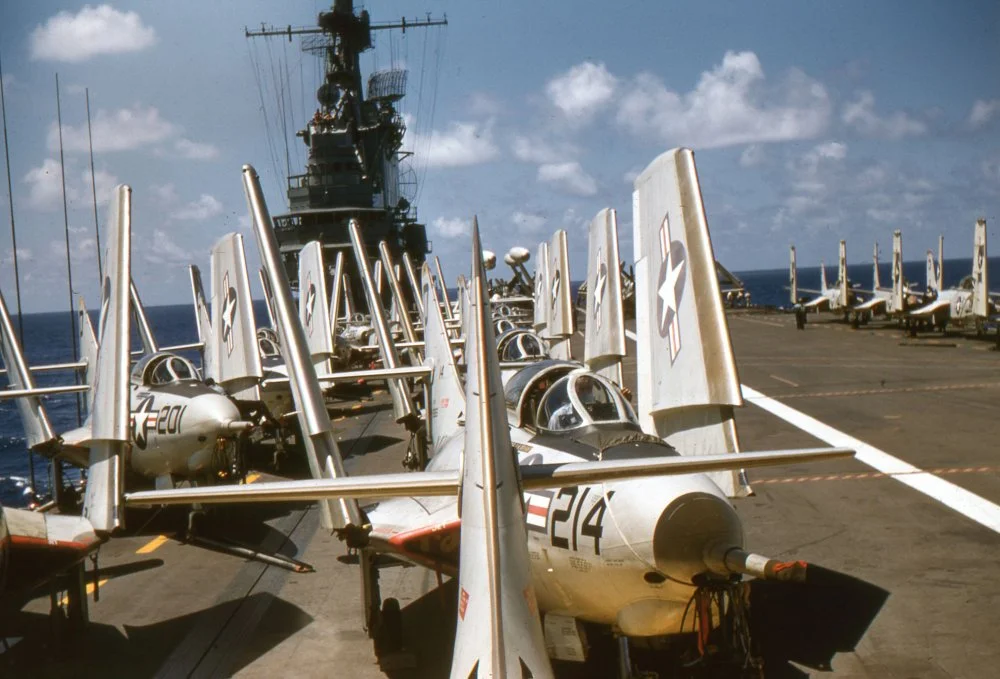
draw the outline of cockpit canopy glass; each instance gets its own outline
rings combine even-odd
[[[544,355],[540,341],[532,332],[523,331],[511,336],[503,345],[500,357],[502,361],[517,361],[541,357]]]
[[[561,378],[550,387],[541,400],[536,415],[536,424],[538,428],[556,431],[562,431],[592,424],[615,422],[638,424],[633,410],[621,394],[620,390],[600,376],[581,371],[572,373]]]
[[[133,384],[151,386],[167,384],[180,381],[200,379],[198,372],[189,361],[176,355],[165,353],[158,353],[143,358],[133,368],[130,379]]]

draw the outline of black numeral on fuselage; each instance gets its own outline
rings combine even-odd
[[[600,543],[603,536],[603,523],[608,503],[614,494],[613,490],[601,496],[585,515],[581,527],[580,518],[590,488],[585,486],[581,492],[579,487],[568,487],[560,489],[553,501],[553,508],[550,513],[549,532],[551,545],[556,548],[578,551],[579,546],[578,537],[593,537],[594,555],[600,555]],[[568,536],[560,535],[559,524],[568,524],[572,518],[572,525]],[[566,502],[563,507],[560,502]]]

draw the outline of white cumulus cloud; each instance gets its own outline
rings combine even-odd
[[[95,153],[130,150],[159,143],[173,136],[178,130],[175,125],[163,119],[155,107],[144,107],[137,105],[132,108],[121,109],[111,112],[99,110],[92,120],[93,145]],[[63,144],[67,152],[88,152],[88,132],[86,122],[78,126],[63,125]],[[54,121],[50,126],[47,142],[50,150],[59,150],[58,126]]]
[[[156,264],[169,264],[180,265],[189,264],[194,257],[192,253],[177,244],[168,233],[160,229],[155,229],[150,247],[143,248],[143,258],[148,262]]]
[[[538,169],[538,181],[550,184],[563,191],[577,196],[591,196],[597,193],[597,181],[585,171],[579,162],[572,162],[545,164],[540,165]]]
[[[216,158],[219,154],[218,148],[211,144],[196,142],[183,138],[179,138],[174,143],[173,147],[176,154],[181,158],[193,160],[210,160]]]
[[[923,122],[914,119],[904,112],[899,111],[887,116],[879,116],[875,111],[875,97],[870,91],[864,91],[858,94],[857,100],[847,103],[844,107],[842,113],[843,122],[865,136],[893,139],[899,139],[903,137],[924,134],[928,129]]]
[[[540,215],[521,211],[515,211],[511,216],[511,220],[521,233],[529,233],[536,232],[544,226],[546,222],[546,218]]]
[[[51,17],[42,25],[36,26],[29,38],[32,59],[68,62],[80,62],[101,54],[117,54],[139,51],[152,45],[157,41],[154,29],[145,25],[137,13],[129,11],[123,12],[106,4],[95,7],[86,4],[76,15],[69,11],[63,11]]]
[[[28,185],[28,202],[30,207],[42,211],[55,210],[62,206],[62,186],[61,171],[59,162],[52,158],[47,158],[39,167],[31,169],[25,176],[23,181]],[[67,199],[72,202],[78,197],[78,193],[71,185],[67,185]]]
[[[976,100],[971,109],[968,121],[969,125],[973,127],[982,127],[992,120],[998,114],[1000,114],[1000,98],[988,101],[982,100]]]
[[[635,134],[644,137],[653,136],[667,143],[706,148],[812,138],[822,133],[828,125],[831,105],[828,93],[822,84],[798,70],[792,70],[782,83],[768,88],[763,69],[755,52],[729,52],[724,55],[722,63],[710,71],[703,72],[695,88],[687,93],[678,93],[667,88],[659,77],[649,73],[640,73],[626,85],[617,114],[618,123]]]
[[[425,135],[407,131],[407,145],[414,150],[418,158],[423,158],[428,167],[456,167],[473,165],[487,162],[497,157],[499,151],[493,140],[491,123],[454,122],[444,131],[433,131],[429,134]],[[413,126],[408,121],[408,130]]]
[[[617,78],[609,72],[604,64],[587,61],[574,66],[564,73],[551,80],[546,86],[546,93],[550,101],[567,117],[573,120],[582,121],[588,120],[591,116],[608,103],[614,95],[617,84]]]
[[[438,217],[431,223],[433,235],[439,235],[444,238],[453,238],[468,235],[471,230],[471,224],[470,220],[459,218],[452,218]]]
[[[199,199],[181,207],[176,210],[170,215],[172,219],[180,221],[203,221],[223,213],[223,207],[221,202],[213,196],[206,194],[202,194]]]
[[[118,177],[104,170],[97,170],[95,174],[93,184],[91,180],[91,173],[88,168],[82,175],[81,179],[85,187],[90,189],[92,196],[96,190],[96,198],[99,205],[105,205],[110,201],[113,189],[119,182]]]

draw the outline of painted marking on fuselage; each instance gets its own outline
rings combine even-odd
[[[856,449],[856,459],[906,485],[936,500],[989,529],[1000,534],[1000,506],[939,477],[927,472],[769,397],[742,383],[743,398],[832,446]],[[637,335],[627,329],[626,336],[635,341]]]
[[[164,535],[159,535],[154,538],[135,551],[136,554],[148,554],[153,552],[167,542],[169,538]]]

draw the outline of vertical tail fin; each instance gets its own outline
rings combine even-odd
[[[385,368],[393,369],[399,366],[400,362],[387,326],[384,309],[382,305],[380,293],[376,290],[368,264],[368,259],[358,222],[352,219],[349,224],[349,231],[357,265],[365,291],[371,315],[371,322],[379,342],[380,355]],[[388,379],[387,383],[393,400],[395,419],[399,422],[411,422],[417,415],[406,382],[402,379]],[[380,264],[382,260],[377,260],[376,265]]]
[[[376,260],[373,266],[372,273],[373,280],[375,291],[381,301],[382,298],[382,289],[383,267],[381,260]]]
[[[544,336],[548,334],[547,329],[549,324],[550,308],[548,264],[549,264],[549,246],[546,241],[539,244],[534,283],[534,313],[533,328],[537,334]]]
[[[130,293],[133,313],[137,324],[138,332],[143,348],[144,354],[150,354],[158,352],[159,348],[140,297],[139,293],[134,281],[130,281]]]
[[[206,374],[209,367],[215,362],[214,351],[215,347],[213,339],[210,311],[199,268],[195,265],[190,265],[189,269],[192,291],[194,311],[196,318],[196,324],[199,340],[202,344],[202,372]]]
[[[975,226],[973,264],[973,314],[978,317],[985,317],[989,316],[988,264],[987,259],[987,232],[985,219],[978,219]]]
[[[353,300],[350,279],[347,275],[346,269],[342,273],[343,299],[344,313],[344,317],[349,320],[353,319],[354,315]]]
[[[84,382],[90,388],[86,394],[86,405],[88,413],[92,412],[97,367],[98,341],[84,300],[81,295],[78,299],[77,321],[80,358],[86,361],[87,365],[84,374]]]
[[[410,285],[411,292],[420,318],[422,322],[426,322],[426,311],[422,297],[420,284],[417,279],[413,263],[408,252],[404,249],[402,256],[403,267]]]
[[[15,332],[4,298],[0,292],[0,347],[7,372],[8,383],[10,388],[19,390],[34,389],[35,385]],[[33,449],[45,446],[55,441],[56,437],[46,411],[38,395],[15,399],[29,449]]]
[[[333,339],[327,294],[326,275],[322,246],[319,241],[310,241],[300,250],[298,259],[299,319],[304,330],[309,353],[317,372],[325,374],[330,371],[329,359],[334,353]]]
[[[925,286],[927,290],[932,291],[936,293],[941,291],[940,290],[937,285],[937,280],[935,268],[934,254],[932,250],[927,250],[926,254],[925,277]]]
[[[425,350],[425,364],[429,364],[432,369],[430,391],[432,402],[428,407],[431,433],[435,450],[439,449],[441,440],[450,437],[461,429],[461,422],[466,409],[464,389],[456,367],[453,352],[438,299],[436,287],[433,283],[428,265],[425,263],[422,271],[423,305],[427,313],[424,330]]]
[[[789,283],[791,300],[790,300],[793,305],[798,304],[797,277],[796,252],[795,245],[790,246],[790,260]]]
[[[212,280],[211,317],[214,350],[212,354],[213,361],[208,375],[236,397],[258,400],[257,386],[263,373],[256,335],[256,327],[252,306],[251,294],[242,235],[234,232],[223,236],[211,249],[211,276]]]
[[[839,244],[838,269],[838,282],[840,293],[840,304],[846,307],[850,302],[847,269],[846,241],[841,240]]]
[[[549,308],[547,334],[550,339],[550,355],[554,358],[571,359],[570,339],[573,333],[573,310],[569,269],[567,233],[561,229],[553,235],[548,248],[549,258],[547,272],[549,289],[543,292]]]
[[[878,242],[876,241],[874,246],[873,257],[873,291],[881,288],[879,269],[879,251]]]
[[[621,359],[626,353],[621,279],[616,210],[604,209],[599,212],[591,222],[589,230],[588,261],[584,361],[591,369],[604,375],[622,385]]]
[[[943,234],[939,234],[938,260],[936,274],[937,290],[943,290],[943,243],[944,241]]]
[[[739,447],[732,407],[744,404],[718,283],[713,251],[692,150],[682,148],[669,151],[655,159],[636,179],[633,201],[636,295],[637,363],[644,368],[638,374],[638,411],[645,430],[663,437],[686,456],[737,452]],[[741,473],[734,471],[711,475],[722,490],[731,496],[748,491]]]
[[[88,478],[82,515],[89,520],[97,533],[105,535],[124,525],[122,496],[124,480],[124,460],[129,444],[129,328],[131,267],[130,263],[131,189],[126,185],[119,185],[114,191],[108,224],[110,230],[105,257],[97,359],[92,412]]]
[[[824,294],[829,291],[829,290],[825,268],[825,261],[821,260],[820,268],[821,284],[821,290]]]
[[[503,405],[503,390],[482,261],[478,225],[473,223],[472,313],[465,345],[469,368],[466,383],[466,399],[470,407],[466,422],[459,504],[461,520],[459,589],[462,603],[457,621],[451,677],[551,677],[553,673],[546,652],[532,580],[519,478]]]
[[[905,305],[904,284],[902,272],[902,249],[901,230],[896,230],[893,234],[892,267],[892,311],[899,313],[905,311]]]
[[[337,478],[346,476],[341,455],[332,431],[333,427],[326,409],[314,367],[310,360],[304,332],[295,315],[295,309],[287,276],[280,259],[278,246],[256,172],[250,165],[244,165],[243,170],[244,187],[252,217],[252,225],[257,239],[263,265],[272,290],[278,330],[281,337],[282,350],[288,369],[290,387],[293,395],[307,458],[313,478]],[[353,500],[340,499],[319,501],[322,525],[329,530],[339,527],[362,528],[363,520],[358,503]]]
[[[271,328],[277,331],[277,325],[272,290],[265,271],[262,267],[258,272],[264,295],[265,305],[268,316],[269,323]]]
[[[386,272],[395,311],[404,333],[404,336],[408,342],[415,342],[417,338],[411,322],[409,312],[399,282],[399,278],[395,273],[395,267],[387,244],[384,240],[379,243],[380,260],[383,264],[383,268]],[[413,348],[411,356],[417,356],[419,361],[420,352]]]
[[[469,320],[469,300],[468,289],[469,285],[465,276],[461,273],[457,279],[458,287],[457,291],[458,297],[458,307],[462,329],[463,336],[467,335]]]
[[[441,266],[439,258],[435,255],[435,266],[437,273],[437,279],[440,289],[441,298],[444,303],[444,316],[447,320],[452,321],[454,320],[454,315],[449,297],[445,278]]]
[[[331,340],[335,343],[332,345],[336,348],[335,338],[337,337],[337,326],[339,318],[341,303],[344,254],[342,250],[338,250],[335,260],[332,280],[333,286],[330,296],[329,319]]]

